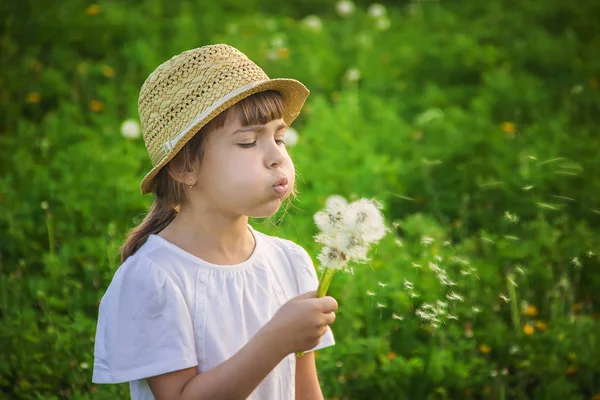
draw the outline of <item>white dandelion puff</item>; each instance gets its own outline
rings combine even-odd
[[[480,312],[480,309],[478,307],[474,306],[472,306],[471,309],[474,314],[476,314]]]
[[[337,3],[336,3],[335,7],[338,14],[343,17],[347,17],[353,13],[355,9],[355,6],[353,2],[348,0],[342,0]]]
[[[296,145],[298,141],[298,134],[296,130],[291,127],[287,128],[283,141],[284,140],[285,145],[289,147],[292,147]]]
[[[595,254],[591,251],[593,250],[589,250],[586,252],[586,256],[589,258],[593,257]]]
[[[303,24],[308,28],[314,31],[320,31],[322,28],[322,22],[320,18],[318,16],[314,15],[307,15],[303,20]]]
[[[581,263],[578,257],[574,257],[571,259],[571,263],[576,267],[580,267],[581,265]]]
[[[346,72],[344,79],[349,82],[355,82],[361,79],[361,73],[359,69],[355,67],[350,67]]]
[[[380,282],[378,282],[378,285],[383,288],[384,288],[388,285],[387,284]]]
[[[367,290],[366,293],[367,296],[375,296],[375,293],[369,290]]]
[[[502,292],[499,296],[500,299],[506,303],[508,303],[510,300],[510,298],[504,294]]]
[[[415,298],[419,297],[419,294],[415,293],[417,292],[411,291],[410,290],[409,295],[410,297],[414,299]]]
[[[377,18],[383,17],[383,16],[387,15],[387,10],[385,6],[381,4],[377,3],[372,3],[368,8],[368,12],[370,16]]]
[[[122,122],[121,127],[121,132],[124,137],[130,139],[136,139],[140,137],[140,133],[141,133],[140,127],[137,121],[133,119],[129,119]]]
[[[386,305],[380,303],[376,303],[377,307],[380,308],[386,308]]]
[[[414,288],[414,284],[411,282],[405,279],[404,284],[405,288],[409,290],[412,290]]]
[[[325,207],[327,210],[338,211],[348,206],[348,204],[347,200],[343,197],[339,195],[331,195],[326,199],[325,203]]]

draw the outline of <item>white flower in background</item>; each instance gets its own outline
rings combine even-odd
[[[355,6],[353,2],[348,0],[342,0],[335,4],[335,6],[336,10],[341,17],[346,17],[350,15],[354,12],[355,8]]]
[[[123,122],[121,126],[121,132],[123,136],[129,139],[136,139],[140,137],[140,132],[141,134],[140,128],[138,122],[132,119],[128,119]]]
[[[377,18],[377,28],[382,31],[385,31],[389,29],[391,25],[391,24],[390,20],[387,17]]]
[[[395,313],[393,313],[392,316],[392,318],[400,321],[403,321],[404,319],[403,317],[398,315]]]
[[[289,147],[292,147],[296,145],[298,141],[298,134],[296,130],[290,127],[291,128],[288,128],[285,135],[284,140],[285,145]]]
[[[361,77],[361,73],[359,69],[355,67],[353,67],[348,69],[345,75],[345,80],[352,82],[358,81]]]
[[[307,15],[303,20],[303,24],[308,28],[315,31],[321,31],[322,29],[322,22],[320,18],[318,16],[314,15]]]
[[[387,10],[385,6],[381,4],[377,3],[372,3],[368,8],[368,14],[376,18],[379,18],[384,16],[387,15]]]
[[[284,47],[285,47],[285,40],[283,36],[279,35],[275,36],[274,36],[271,41],[271,46],[276,49],[278,49]]]

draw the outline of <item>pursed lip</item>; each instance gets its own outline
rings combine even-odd
[[[274,187],[277,186],[283,186],[288,184],[288,180],[287,177],[284,177],[279,180],[273,185]]]

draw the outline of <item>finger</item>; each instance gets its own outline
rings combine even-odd
[[[335,321],[336,317],[336,316],[335,312],[331,312],[323,315],[325,316],[324,320],[326,325],[330,325]]]
[[[322,313],[328,313],[336,311],[338,308],[338,304],[336,300],[332,297],[328,296],[325,296],[325,297],[318,299],[319,305],[320,308]]]

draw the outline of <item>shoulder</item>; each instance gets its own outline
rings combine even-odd
[[[278,254],[286,257],[291,262],[294,264],[298,262],[305,263],[312,263],[311,257],[305,249],[304,247],[290,240],[265,234],[254,230],[255,233],[263,240],[265,249],[264,250],[270,254]]]

